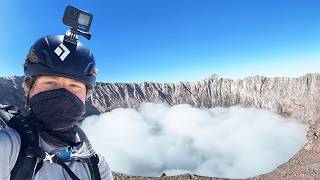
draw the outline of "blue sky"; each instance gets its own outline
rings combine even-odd
[[[141,82],[145,81],[164,82],[172,82],[201,80],[213,74],[217,74],[223,77],[234,78],[241,78],[258,74],[271,77],[278,76],[285,76],[296,77],[311,72],[316,73],[320,71],[320,1],[316,0],[193,0],[109,0],[66,1],[58,0],[53,1],[17,0],[0,0],[0,32],[2,41],[0,43],[0,76],[23,75],[22,64],[29,48],[35,40],[42,36],[49,34],[64,34],[67,28],[61,21],[64,9],[68,5],[72,5],[90,12],[94,15],[93,23],[90,31],[93,35],[92,40],[88,41],[82,38],[82,42],[91,48],[94,53],[99,71],[98,81],[111,82]]]

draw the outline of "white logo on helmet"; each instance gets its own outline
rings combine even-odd
[[[70,51],[62,42],[55,50],[54,52],[60,57],[61,61],[65,61],[64,60],[68,55],[70,52]]]

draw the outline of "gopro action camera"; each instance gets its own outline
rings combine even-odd
[[[63,19],[63,23],[75,29],[77,29],[84,32],[89,32],[91,24],[93,18],[92,14],[91,14],[87,12],[76,8],[71,6],[67,6],[64,13]]]

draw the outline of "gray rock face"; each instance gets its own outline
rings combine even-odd
[[[297,78],[270,78],[259,76],[254,76],[236,80],[221,78],[216,75],[214,75],[202,81],[191,82],[171,83],[152,83],[146,82],[138,84],[116,83],[98,83],[86,103],[87,115],[97,114],[102,112],[106,112],[119,107],[125,107],[138,108],[143,102],[164,103],[171,105],[186,103],[198,107],[210,108],[220,106],[226,107],[236,105],[247,107],[253,107],[267,109],[289,117],[296,118],[305,123],[311,125],[307,135],[308,142],[295,156],[272,172],[251,179],[320,179],[320,147],[320,74],[308,74]],[[0,78],[0,104],[11,104],[16,105],[23,109],[25,108],[25,100],[22,87],[21,88],[22,77],[10,77],[8,78]],[[182,176],[160,177],[162,179],[219,179],[192,175],[180,175]],[[135,177],[114,173],[116,179],[161,179],[155,177]]]
[[[216,75],[202,81],[192,82],[182,82],[177,84],[167,83],[149,83],[145,82],[140,84],[133,84],[117,83],[113,84],[107,83],[98,83],[92,95],[89,99],[92,103],[93,108],[100,112],[105,112],[120,107],[128,107],[137,108],[142,102],[152,102],[157,103],[164,102],[173,105],[184,103],[190,104],[196,107],[203,107],[207,108],[221,106],[225,107],[235,105],[268,109],[287,116],[296,118],[311,125],[319,119],[320,99],[320,74],[310,74],[297,78],[268,78],[260,76],[249,77],[242,80],[236,80],[220,78]]]
[[[18,106],[18,107],[24,111],[25,111],[26,107],[25,108],[26,101],[25,94],[24,96],[24,91],[22,87],[22,77],[16,76],[12,76],[14,77],[0,77],[0,104],[9,104]]]

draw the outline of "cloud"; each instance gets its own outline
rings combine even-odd
[[[114,171],[121,172],[129,175],[160,176],[164,171],[168,175],[173,175],[187,173],[209,176],[236,178],[244,178],[257,175],[271,171],[288,160],[303,146],[306,141],[305,137],[307,126],[299,123],[293,119],[287,119],[269,111],[250,108],[233,107],[204,109],[196,108],[186,104],[171,106],[161,104],[145,103],[139,109],[121,108],[96,116],[89,117],[83,122],[82,127],[98,152],[104,155]]]

